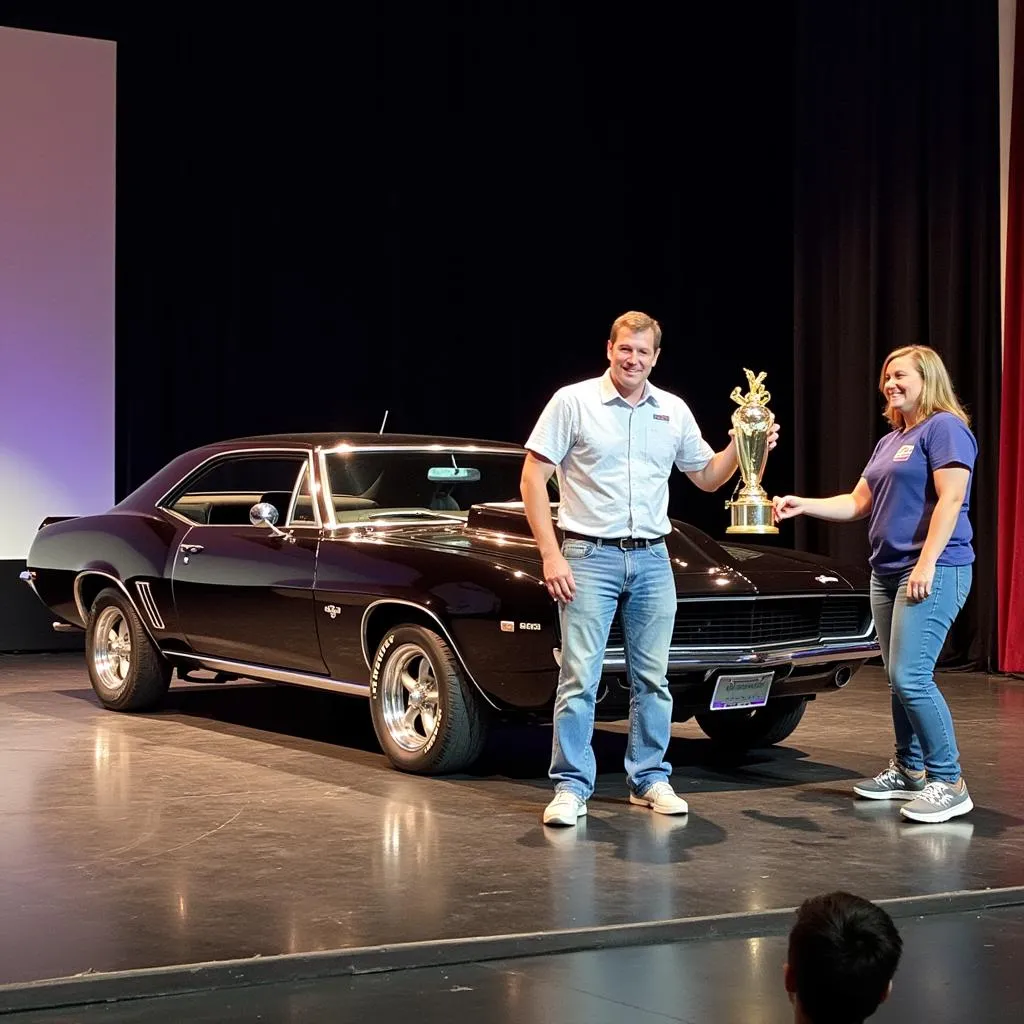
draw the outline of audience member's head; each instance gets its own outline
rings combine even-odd
[[[834,892],[807,899],[799,909],[796,922],[789,935],[788,956],[784,971],[785,987],[795,1008],[795,1020],[801,1024],[858,1024],[872,1015],[889,994],[902,950],[902,940],[890,916],[880,907],[862,898],[843,892]]]

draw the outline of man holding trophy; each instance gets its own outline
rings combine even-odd
[[[706,441],[684,400],[649,383],[649,376],[660,355],[661,327],[649,315],[631,310],[614,321],[606,346],[609,368],[602,376],[563,387],[549,400],[528,440],[521,485],[526,514],[542,557],[545,585],[559,605],[562,637],[561,667],[554,711],[553,748],[549,773],[556,790],[542,817],[546,825],[574,826],[584,814],[596,781],[596,764],[591,745],[597,693],[610,626],[620,606],[631,695],[625,765],[631,802],[662,814],[686,814],[688,806],[667,781],[672,769],[665,759],[670,738],[672,705],[666,674],[676,607],[676,591],[665,539],[671,528],[668,516],[668,481],[674,465],[702,490],[715,491],[729,480],[740,463],[745,486],[732,503],[732,532],[774,532],[771,503],[758,484],[767,454],[777,443],[778,427],[765,407],[770,396],[763,388],[764,374],[747,373],[750,391],[743,397],[738,387],[732,396],[742,407],[734,415],[729,445],[716,453]],[[558,525],[564,537],[560,545],[552,524],[547,482],[557,472],[560,495]]]

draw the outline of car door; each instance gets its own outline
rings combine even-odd
[[[271,452],[228,456],[216,459],[168,501],[168,509],[192,522],[178,543],[172,574],[173,597],[182,633],[194,652],[210,657],[307,673],[326,674],[314,621],[313,592],[321,530],[309,486],[311,467],[307,453]],[[277,525],[251,524],[249,510],[266,499],[280,512]]]

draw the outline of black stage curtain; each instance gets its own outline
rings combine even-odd
[[[119,43],[118,274],[118,489],[121,494],[186,447],[241,434],[302,430],[379,430],[386,410],[388,431],[524,440],[550,394],[566,382],[604,372],[608,326],[624,310],[643,309],[661,320],[665,341],[654,381],[685,396],[714,446],[726,444],[733,386],[745,384],[743,366],[767,371],[778,417],[791,425],[791,8],[750,5],[738,24],[731,8],[693,6],[682,21],[670,5],[583,9],[573,3],[482,4],[468,3],[346,6],[333,28],[208,16],[136,27]],[[674,489],[673,512],[721,536],[728,521],[723,494],[707,496],[681,478]],[[777,453],[776,473],[792,476],[791,448]]]
[[[894,348],[913,342],[932,345],[943,356],[970,414],[980,450],[971,500],[977,559],[972,595],[951,632],[942,664],[995,669],[995,532],[1000,382],[997,4],[960,2],[823,4],[808,0],[797,5],[794,194],[795,225],[794,300],[795,433],[801,450],[796,461],[795,492],[822,496],[851,490],[879,437],[888,430],[877,385],[882,359]],[[835,525],[800,519],[795,533],[801,546],[852,559],[865,557],[867,532],[863,523]]]

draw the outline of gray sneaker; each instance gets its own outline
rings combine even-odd
[[[923,772],[919,778],[913,777],[893,758],[888,767],[873,778],[859,782],[852,788],[857,795],[865,798],[879,800],[913,800],[925,790],[927,781]]]
[[[935,780],[928,783],[917,798],[900,809],[901,815],[909,820],[927,823],[940,823],[967,813],[975,807],[965,784],[958,790],[958,785]]]

